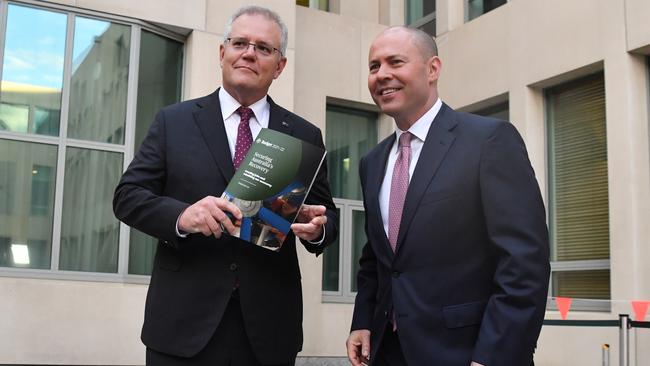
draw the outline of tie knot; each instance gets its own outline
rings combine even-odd
[[[404,132],[400,137],[398,147],[409,147],[411,146],[411,142],[413,135],[409,132]]]
[[[242,122],[248,123],[248,122],[253,115],[253,110],[247,107],[240,106],[236,111],[240,116]]]

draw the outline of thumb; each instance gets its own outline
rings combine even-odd
[[[361,346],[362,354],[365,358],[368,358],[370,354],[370,337],[369,337],[366,335],[365,334],[362,338],[362,342]]]

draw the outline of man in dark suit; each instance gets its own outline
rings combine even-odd
[[[348,357],[354,366],[370,361],[372,365],[485,366],[526,366],[531,364],[534,349],[544,316],[550,267],[545,212],[538,185],[521,137],[510,123],[455,111],[439,100],[437,86],[441,65],[434,40],[423,31],[395,26],[384,31],[372,43],[369,55],[369,91],[381,111],[395,118],[397,130],[364,157],[360,165],[368,241],[361,255],[357,294],[350,335],[347,342]]]
[[[294,235],[290,233],[280,251],[273,252],[225,234],[222,229],[234,234],[235,228],[225,213],[241,218],[241,213],[237,207],[220,197],[257,133],[265,126],[322,147],[321,131],[305,120],[275,104],[267,94],[272,81],[280,75],[286,63],[287,30],[277,14],[265,8],[251,6],[239,9],[231,18],[226,29],[226,40],[220,47],[223,87],[208,96],[166,107],[159,111],[140,149],[116,188],[114,206],[115,215],[128,225],[159,239],[146,305],[142,339],[147,348],[147,364],[164,365],[293,365],[302,344],[302,305],[301,280]],[[317,255],[337,237],[337,219],[323,164],[296,223],[291,228],[307,250]]]

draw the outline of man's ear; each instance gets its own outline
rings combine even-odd
[[[439,57],[437,56],[433,56],[427,61],[428,75],[429,81],[433,83],[437,82],[438,79],[440,75],[441,69],[441,61]]]
[[[286,57],[282,56],[278,62],[278,63],[276,71],[274,75],[274,79],[276,79],[279,77],[286,65],[287,61]]]
[[[222,68],[223,66],[223,62],[225,50],[224,44],[221,44],[220,47],[219,51],[220,55],[220,64]]]

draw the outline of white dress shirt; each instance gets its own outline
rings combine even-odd
[[[411,159],[409,167],[409,182],[412,177],[429,130],[442,105],[441,99],[437,99],[433,106],[407,130],[414,136],[411,141]],[[405,132],[397,128],[395,132],[396,138],[388,157],[385,174],[380,190],[379,197],[380,208],[383,226],[388,237],[388,221],[389,205],[392,177],[395,163],[398,156],[398,145],[400,136]]]
[[[235,111],[242,105],[223,88],[219,88],[219,98],[223,121],[225,128],[231,154],[231,161],[235,156],[238,127],[242,117]],[[263,127],[268,129],[270,114],[270,105],[267,100],[267,96],[265,96],[248,107],[254,112],[249,121],[253,142]],[[176,234],[180,237],[187,237],[188,234],[180,232],[178,226],[179,216],[176,223]],[[313,244],[321,244],[324,240],[325,232],[323,227],[323,234],[318,241],[308,241]]]
[[[219,91],[219,97],[222,115],[229,145],[231,154],[231,160],[234,159],[234,155],[236,150],[236,146],[238,127],[241,119],[236,110],[242,105],[236,100],[222,87]],[[266,95],[263,98],[248,106],[253,112],[253,116],[250,118],[249,123],[253,139],[254,141],[262,128],[268,128],[270,112],[270,105],[267,100]]]

